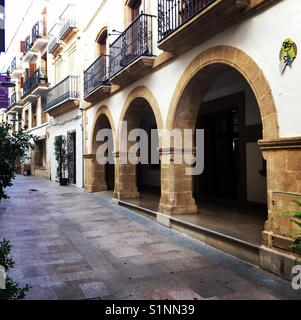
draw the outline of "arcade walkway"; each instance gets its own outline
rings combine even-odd
[[[28,284],[32,287],[26,299],[272,299],[301,298],[301,293],[291,289],[290,283],[251,265],[171,229],[162,226],[126,208],[118,206],[94,194],[90,194],[72,187],[61,187],[56,183],[33,177],[18,176],[13,188],[9,190],[10,199],[0,203],[0,238],[10,239],[13,248],[12,252],[16,265],[12,275],[22,284]]]

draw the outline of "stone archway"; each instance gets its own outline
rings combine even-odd
[[[253,60],[251,57],[239,49],[228,46],[218,46],[209,49],[197,56],[187,68],[179,81],[172,99],[167,120],[167,129],[194,129],[195,127],[200,105],[214,81],[220,75],[228,68],[232,68],[239,72],[247,82],[251,88],[257,100],[261,115],[263,130],[263,139],[267,141],[279,138],[279,131],[277,111],[272,94],[271,89],[262,71]],[[185,175],[185,165],[178,165],[171,163],[170,165],[162,168],[162,192],[160,204],[160,212],[167,214],[191,214],[197,212],[197,207],[193,196],[192,177]],[[168,154],[164,153],[163,157],[173,157],[172,151]],[[166,149],[171,146],[161,146]]]
[[[130,163],[122,164],[121,157],[129,157],[128,149],[133,143],[127,141],[127,135],[132,129],[136,129],[140,128],[140,122],[146,110],[150,111],[154,118],[157,130],[163,129],[163,122],[159,106],[154,96],[147,87],[141,86],[134,89],[127,98],[121,113],[118,131],[116,137],[116,148],[115,161],[116,165],[115,170],[115,185],[114,198],[122,200],[123,199],[132,199],[139,198],[139,192],[137,186],[137,174],[136,165]],[[121,123],[125,121],[127,122],[127,134],[123,130]],[[125,150],[122,146],[125,141],[126,138],[127,146]]]
[[[95,116],[92,128],[91,134],[91,138],[90,147],[91,153],[85,156],[85,189],[90,192],[98,192],[108,190],[107,172],[107,166],[98,163],[96,155],[97,150],[101,143],[96,141],[96,137],[97,133],[100,129],[108,129],[112,130],[113,141],[115,141],[115,134],[116,136],[115,128],[112,116],[107,106],[101,106],[98,110]]]
[[[261,115],[263,126],[263,140],[274,140],[279,138],[279,130],[277,110],[275,104],[269,84],[262,71],[250,56],[239,49],[228,46],[218,46],[209,49],[197,56],[187,68],[178,83],[170,105],[169,113],[167,119],[167,128],[172,129],[176,127],[180,128],[181,126],[190,127],[194,126],[190,123],[198,111],[194,109],[192,102],[196,99],[200,101],[201,95],[205,96],[209,88],[216,77],[212,77],[215,67],[217,74],[219,74],[218,65],[221,64],[236,69],[247,81],[254,93],[257,100]],[[194,94],[192,82],[199,73],[200,86],[203,91],[197,95],[191,96],[187,99],[188,93]]]

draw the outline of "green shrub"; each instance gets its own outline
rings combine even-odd
[[[289,234],[296,239],[295,240],[293,244],[292,244],[290,248],[295,252],[301,253],[301,211],[297,210],[291,210],[283,212],[284,217],[285,216],[289,216],[293,217],[292,221],[300,228],[300,232],[294,233]],[[296,199],[292,201],[300,208],[301,208],[301,200],[297,199]]]
[[[55,156],[57,163],[57,171],[56,169],[57,178],[60,182],[64,177],[65,179],[65,174],[67,167],[67,157],[66,142],[66,138],[63,136],[57,136],[55,139],[54,145],[55,151]]]
[[[0,200],[9,198],[5,192],[5,189],[12,186],[12,180],[15,179],[16,171],[16,159],[23,157],[30,148],[34,148],[35,138],[33,135],[28,134],[21,130],[15,133],[11,133],[12,125],[5,123],[0,123]]]
[[[20,300],[25,298],[27,292],[29,291],[30,287],[27,285],[23,288],[20,287],[18,283],[8,276],[6,278],[6,288],[4,289],[0,289],[0,300]],[[0,265],[4,268],[6,273],[14,267],[15,263],[11,257],[10,258],[11,247],[10,242],[4,239],[0,244]]]

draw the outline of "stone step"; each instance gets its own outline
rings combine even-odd
[[[222,251],[230,254],[243,260],[256,265],[260,265],[260,246],[255,245],[233,237],[218,232],[213,230],[189,223],[179,219],[175,216],[167,216],[154,211],[131,203],[124,200],[119,200],[118,204],[128,208],[153,220],[155,220],[159,223],[165,226],[190,236],[206,244],[216,248]]]

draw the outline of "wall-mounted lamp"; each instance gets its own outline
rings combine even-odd
[[[111,34],[110,32],[108,35],[108,36],[112,36],[121,35],[123,32],[113,29]]]

